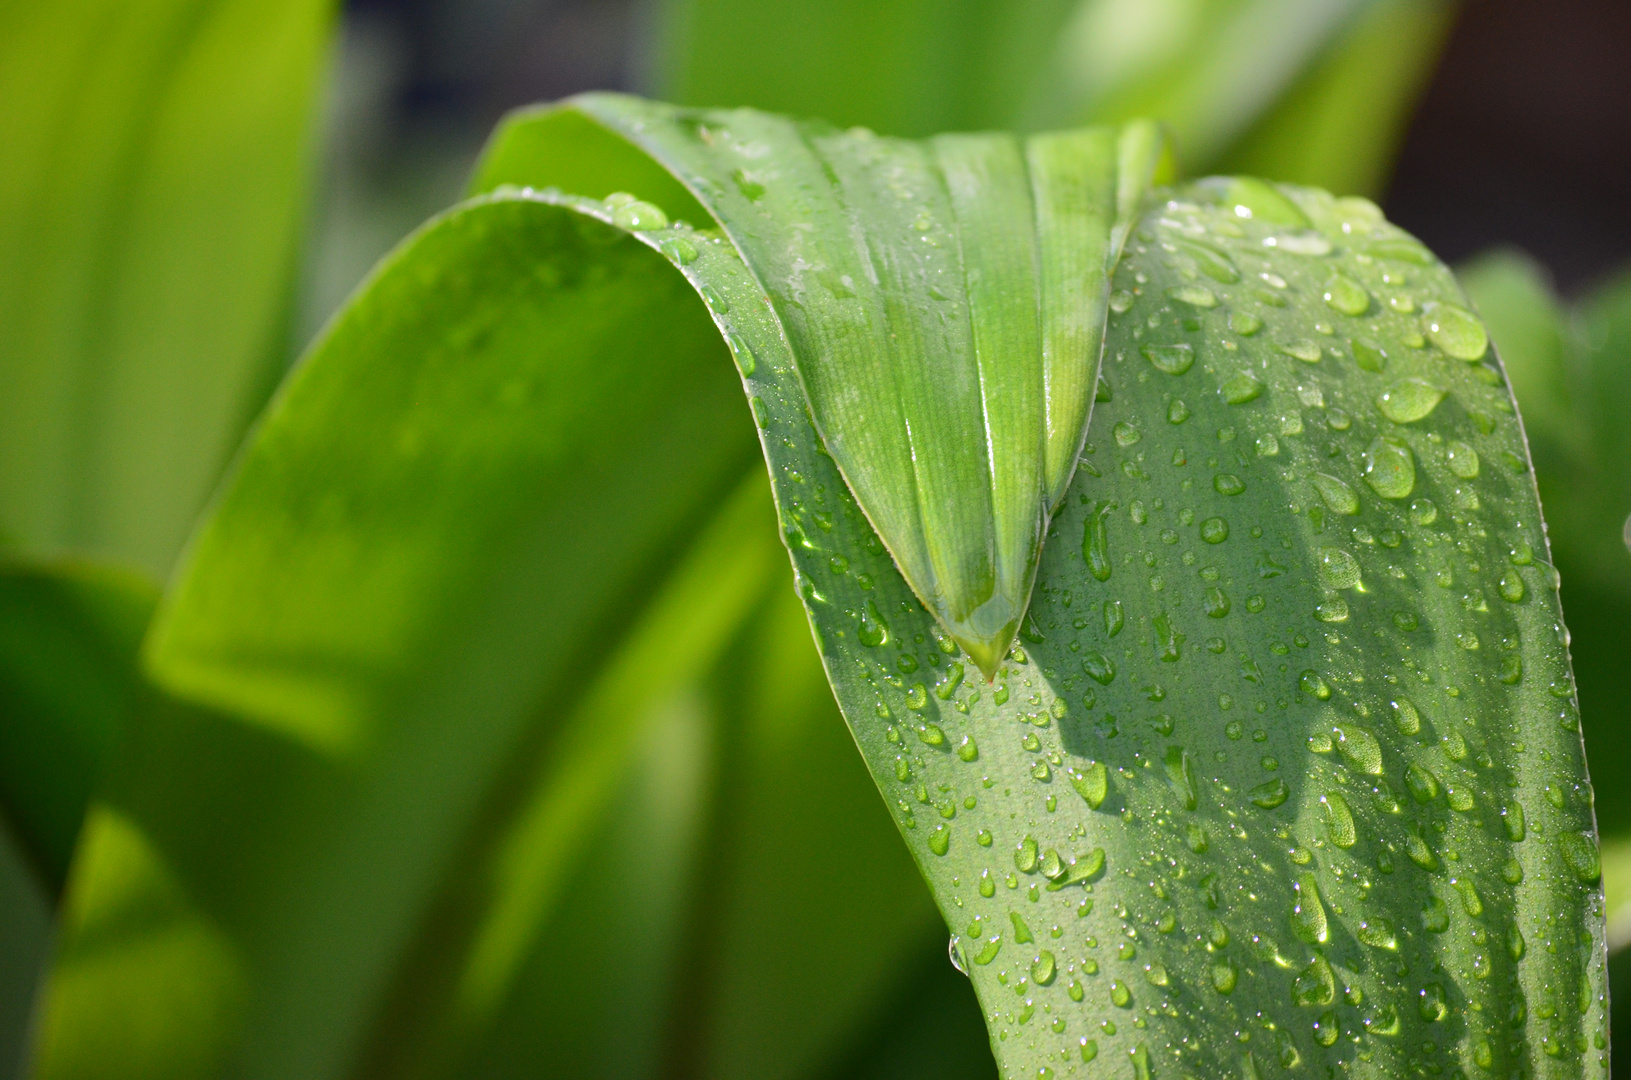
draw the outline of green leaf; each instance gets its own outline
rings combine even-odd
[[[61,888],[87,801],[123,726],[141,705],[141,682],[137,667],[138,648],[157,599],[157,589],[144,579],[119,571],[73,563],[59,565],[12,562],[0,566],[0,804],[53,892]]]
[[[148,656],[170,691],[239,714],[145,721],[76,864],[75,911],[44,1023],[45,1075],[78,1075],[110,1037],[117,995],[153,985],[217,1003],[181,1074],[339,1075],[407,1025],[370,1027],[376,1017],[427,1017],[464,1039],[471,970],[518,987],[535,951],[481,948],[505,904],[442,902],[465,883],[558,896],[574,871],[558,851],[596,820],[549,771],[611,799],[628,773],[600,764],[659,728],[643,721],[719,660],[765,579],[750,504],[703,525],[746,470],[708,313],[734,353],[760,434],[799,588],[844,716],[970,971],[1005,1074],[1208,1074],[1367,1063],[1383,1076],[1430,1068],[1578,1075],[1601,1051],[1604,993],[1598,857],[1558,607],[1521,435],[1498,364],[1448,272],[1367,203],[1249,181],[1203,182],[1148,207],[1115,273],[1096,432],[1050,526],[1020,643],[986,682],[901,575],[812,423],[802,342],[777,300],[795,286],[783,249],[673,224],[637,181],[602,202],[546,189],[552,177],[483,171],[483,183],[518,185],[469,202],[426,230],[385,265],[281,395],[162,610]],[[707,174],[777,125],[759,114],[677,114],[598,97],[578,106],[672,161],[671,121],[700,120],[681,180],[732,229],[753,214]],[[178,912],[189,968],[107,961],[138,938],[106,932],[129,897]],[[452,963],[419,966],[416,950],[443,910],[464,914],[441,943]],[[874,254],[920,242],[879,211]],[[525,935],[548,930],[553,913],[535,899],[514,905]],[[487,864],[519,871],[497,883],[453,871]],[[797,194],[744,173],[768,202]],[[866,164],[837,186],[876,192]],[[527,161],[549,164],[547,126]],[[880,168],[912,159],[891,143]]]
[[[161,610],[148,643],[149,666],[164,689],[192,703],[156,709],[136,726],[98,801],[69,886],[70,914],[39,1026],[35,1074],[52,1077],[99,1075],[112,1060],[128,1075],[214,1075],[234,1061],[247,1076],[333,1075],[368,1053],[371,1025],[448,887],[443,870],[479,858],[527,805],[529,764],[559,741],[557,764],[588,763],[578,788],[543,794],[583,827],[560,843],[585,844],[623,776],[621,751],[648,730],[643,719],[722,642],[779,559],[761,493],[709,526],[719,504],[757,466],[725,349],[687,285],[660,258],[609,227],[534,200],[477,200],[427,227],[382,266],[280,394]],[[137,1031],[141,1047],[115,1053]]]
[[[690,105],[752,106],[868,127],[885,134],[922,137],[948,130],[1015,128],[1029,131],[1150,117],[1171,126],[1179,156],[1192,172],[1227,167],[1350,192],[1373,193],[1385,179],[1407,116],[1459,5],[1447,0],[1088,0],[991,3],[987,0],[920,0],[882,5],[840,0],[671,0],[658,6],[655,84],[659,96]],[[602,193],[563,183],[563,189],[588,196]]]
[[[766,348],[790,355],[829,450],[912,587],[983,670],[992,672],[1020,626],[1048,516],[1068,484],[1086,428],[1111,267],[1155,162],[1157,140],[1147,125],[1034,137],[946,136],[921,145],[755,113],[684,113],[613,95],[588,95],[573,107],[650,152],[707,203],[769,297],[783,339],[735,351],[746,376]],[[557,122],[548,115],[514,122],[500,143],[545,141]],[[667,215],[657,208],[645,231],[667,227]]]
[[[1247,1072],[1363,1052],[1390,1074],[1416,1054],[1534,1069],[1556,1052],[1580,1062],[1602,1031],[1604,976],[1595,837],[1557,600],[1520,430],[1486,335],[1446,270],[1367,202],[1248,182],[1206,182],[1153,209],[1117,274],[1104,375],[1111,392],[1044,554],[1025,639],[990,685],[977,681],[893,564],[806,418],[804,391],[752,282],[732,280],[734,255],[708,236],[685,270],[714,294],[713,309],[747,370],[784,525],[829,673],[851,727],[951,926],[993,1028],[999,1064],[1015,1073],[1082,1065],[1082,1056],[1147,1063],[1224,1060]],[[704,145],[756,144],[761,119],[741,113],[706,116]],[[743,253],[774,302],[785,280],[747,243]],[[729,191],[691,181],[728,227],[738,210]],[[649,120],[629,134],[670,152]],[[1272,1020],[1247,1042],[1237,1039],[1249,1018]],[[1553,952],[1530,947],[1551,934],[1571,943]]]
[[[656,6],[654,83],[659,97],[691,105],[730,107],[746,105],[798,115],[820,116],[839,126],[865,126],[885,134],[923,137],[946,131],[1012,127],[1038,75],[1047,66],[1077,0],[908,0],[881,5],[859,0],[790,0],[776,4],[747,0],[668,0]],[[568,186],[566,190],[590,196],[599,193]]]
[[[0,819],[0,1079],[12,1080],[23,1064],[36,986],[50,947],[52,899],[38,872],[36,861],[16,841],[8,822]]]
[[[264,5],[246,0],[73,0],[47,4],[11,3],[0,15],[0,255],[0,527],[34,549],[89,551],[164,576],[241,434],[283,368],[286,311],[310,164],[313,106],[333,5],[326,0]]]

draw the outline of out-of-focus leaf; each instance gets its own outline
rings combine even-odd
[[[165,575],[245,426],[282,370],[287,301],[307,184],[313,104],[333,6],[332,0],[73,0],[33,3],[0,4],[0,239],[0,526],[33,549],[86,551]]]
[[[9,822],[0,817],[0,1080],[13,1080],[23,1063],[28,1026],[40,973],[48,951],[51,920],[52,899],[34,859],[16,840]]]
[[[942,933],[922,944],[886,1004],[874,1011],[870,1030],[810,1080],[996,1080],[998,1074],[986,1035],[981,1011],[966,978],[949,963]]]
[[[977,0],[919,0],[881,5],[829,0],[670,0],[659,6],[656,93],[690,105],[762,107],[910,137],[981,128],[1050,129],[1085,123],[1119,123],[1137,117],[1159,119],[1173,130],[1179,162],[1190,172],[1239,171],[1370,195],[1382,188],[1410,107],[1426,79],[1459,4],[1448,0],[1042,0],[1000,4]]]
[[[60,890],[88,799],[121,727],[141,703],[136,653],[158,597],[156,587],[135,575],[84,564],[41,564],[10,562],[0,565],[0,805],[50,888]]]
[[[890,135],[926,136],[945,131],[1010,127],[1078,0],[793,0],[666,0],[657,7],[654,88],[658,97],[692,105],[723,107],[749,106],[820,118],[841,126],[860,125]],[[577,194],[598,195],[594,190],[566,187]]]
[[[656,255],[609,227],[534,200],[489,199],[461,207],[404,243],[315,347],[266,419],[161,611],[148,643],[149,667],[164,689],[203,705],[159,710],[136,726],[108,781],[70,885],[71,916],[47,992],[36,1070],[41,1077],[125,1075],[341,1076],[367,1059],[377,1019],[466,845],[485,843],[489,818],[525,792],[525,764],[556,737],[593,748],[597,723],[624,724],[621,714],[581,716],[625,633],[697,542],[697,530],[753,465],[752,444],[725,349],[689,287]],[[754,598],[769,516],[720,564],[693,571],[726,626],[734,596]],[[705,624],[676,626],[649,677],[660,681],[719,636]]]
[[[1322,187],[1338,193],[1377,197],[1384,188],[1413,107],[1436,62],[1460,4],[1451,0],[1372,0],[1343,34],[1328,43],[1323,53],[1221,157],[1219,171],[1272,177],[1278,180]]]
[[[895,1013],[902,972],[911,971],[922,942],[934,939],[946,970],[942,924],[842,722],[811,641],[808,621],[787,579],[778,579],[773,597],[717,680],[723,715],[715,851],[700,873],[698,918],[693,926],[686,975],[673,1000],[678,1040],[670,1057],[688,1062],[683,1075],[731,1080],[803,1080],[875,1029],[878,1015]],[[974,1045],[984,1042],[967,985],[962,1015],[975,1012]],[[939,1075],[927,1069],[895,1073],[903,1077]]]

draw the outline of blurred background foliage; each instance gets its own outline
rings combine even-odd
[[[625,89],[698,105],[756,105],[907,136],[981,127],[1047,127],[1152,114],[1171,126],[1183,172],[1240,171],[1367,195],[1461,270],[1513,377],[1535,456],[1567,613],[1602,831],[1613,941],[1631,943],[1631,795],[1614,782],[1631,764],[1631,560],[1625,532],[1631,497],[1631,209],[1631,9],[1613,0],[1466,0],[353,0],[338,16],[318,1],[267,6],[211,0],[30,4],[0,4],[0,141],[17,148],[0,167],[0,523],[11,543],[0,584],[0,1079],[21,1063],[30,1037],[44,1048],[36,1076],[216,1075],[213,1038],[246,993],[224,974],[210,1000],[179,1000],[131,973],[219,964],[219,933],[193,911],[181,885],[153,871],[105,790],[76,854],[79,819],[129,716],[163,716],[164,731],[187,731],[190,706],[164,699],[140,676],[135,654],[161,585],[230,453],[283,370],[380,256],[417,224],[458,199],[489,129],[507,108],[592,88]],[[354,1058],[327,1064],[324,1076],[562,1076],[763,1078],[993,1076],[977,1003],[946,958],[944,931],[832,702],[778,552],[735,566],[736,612],[700,678],[601,689],[627,719],[612,750],[539,729],[505,767],[506,811],[461,850],[376,1002]],[[58,960],[56,1024],[79,1008],[125,1010],[117,1044],[58,1045],[32,1004],[56,917],[76,944]],[[120,883],[109,909],[56,908],[70,874]],[[490,890],[491,925],[461,925],[469,890]],[[140,925],[119,952],[96,951],[96,931]],[[20,300],[43,281],[49,303]]]

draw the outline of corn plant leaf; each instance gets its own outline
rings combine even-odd
[[[27,1035],[36,989],[49,950],[53,895],[39,872],[38,859],[19,842],[9,822],[0,819],[0,928],[0,1039],[0,1079],[11,1080],[23,1066],[27,1044]]]
[[[287,361],[284,325],[309,172],[313,108],[334,5],[328,0],[267,4],[245,0],[72,0],[50,4],[7,3],[0,11],[0,246],[0,528],[38,550],[89,552],[164,576],[245,428]]]
[[[1022,643],[988,684],[912,594],[809,424],[797,370],[753,283],[726,280],[737,254],[707,236],[685,271],[722,301],[712,306],[739,357],[754,357],[747,380],[805,602],[844,714],[938,899],[981,999],[1005,1071],[1080,1071],[1099,1054],[1155,1069],[1256,1071],[1365,1056],[1387,1075],[1424,1053],[1447,1069],[1466,1062],[1542,1071],[1560,1053],[1576,1075],[1601,1056],[1604,984],[1598,856],[1557,600],[1525,449],[1501,370],[1449,272],[1366,202],[1236,180],[1199,184],[1152,208],[1117,272],[1096,432],[1050,534]]]
[[[1600,1068],[1605,1004],[1598,855],[1555,589],[1523,442],[1500,368],[1448,272],[1367,203],[1249,181],[1202,182],[1148,204],[1115,274],[1095,429],[1051,523],[1021,640],[988,681],[911,588],[818,433],[798,338],[777,306],[779,252],[672,222],[637,189],[601,201],[550,189],[549,114],[511,124],[481,177],[496,189],[429,228],[385,266],[276,404],[161,613],[148,656],[166,689],[244,718],[154,727],[108,789],[107,819],[76,865],[75,913],[44,1027],[54,1062],[81,1058],[100,1017],[80,958],[110,939],[79,929],[118,895],[108,853],[149,849],[154,893],[180,897],[229,1004],[198,1074],[335,1076],[353,1061],[449,865],[531,712],[621,700],[624,628],[606,597],[654,592],[659,613],[705,580],[707,597],[751,595],[741,558],[699,558],[670,591],[638,566],[674,566],[679,536],[743,468],[727,446],[713,317],[742,373],[806,612],[847,724],[946,920],[1007,1074],[1259,1075],[1304,1064],[1403,1074],[1416,1067],[1572,1076]],[[576,107],[630,147],[650,146],[725,225],[754,215],[670,157],[671,112],[595,98]],[[719,629],[687,636],[675,626],[658,683],[709,659]],[[718,143],[772,127],[761,115],[692,114]],[[508,143],[531,140],[540,175],[503,175]],[[709,530],[696,550],[748,550],[750,531]],[[176,775],[232,776],[231,791],[190,792]],[[567,721],[595,752],[593,719],[629,715],[621,708]],[[290,758],[277,786],[254,783]],[[809,290],[810,307],[848,299]],[[570,452],[592,430],[592,457]]]

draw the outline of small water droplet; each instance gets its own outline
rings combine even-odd
[[[1332,729],[1338,751],[1351,768],[1370,775],[1381,775],[1383,768],[1383,759],[1380,744],[1374,735],[1364,728],[1354,725],[1342,725]]]
[[[1305,339],[1298,339],[1287,342],[1277,343],[1276,347],[1279,352],[1305,363],[1318,363],[1322,354],[1321,347],[1315,342]]]
[[[1323,473],[1314,473],[1311,478],[1317,492],[1327,507],[1333,512],[1348,516],[1357,515],[1360,511],[1360,501],[1358,495],[1351,486],[1339,478]]]
[[[1324,285],[1323,298],[1328,306],[1348,316],[1360,316],[1370,307],[1371,298],[1366,289],[1358,282],[1339,272],[1333,274]]]
[[[1467,310],[1453,304],[1440,303],[1432,305],[1423,318],[1423,327],[1429,340],[1447,355],[1470,363],[1482,359],[1488,348],[1487,333],[1481,321]]]
[[[1372,917],[1361,921],[1356,933],[1357,938],[1365,945],[1394,952],[1397,948],[1397,938],[1391,925],[1384,918]]]
[[[1357,831],[1352,814],[1345,799],[1340,793],[1331,792],[1321,797],[1320,801],[1325,814],[1328,837],[1335,846],[1344,849],[1351,848],[1357,842]]]
[[[1414,489],[1416,477],[1414,456],[1405,440],[1391,436],[1376,436],[1364,452],[1365,466],[1364,477],[1367,483],[1378,495],[1388,499],[1399,499],[1408,496]]]
[[[1228,496],[1235,496],[1245,492],[1245,485],[1236,475],[1224,473],[1214,477],[1214,488],[1218,493]]]
[[[1117,422],[1113,428],[1113,436],[1120,447],[1128,447],[1137,443],[1141,439],[1141,434],[1137,428],[1125,422]]]
[[[1228,321],[1229,328],[1233,331],[1247,337],[1252,336],[1262,328],[1263,322],[1260,318],[1248,312],[1235,312],[1230,314]]]
[[[1387,354],[1382,347],[1364,338],[1354,338],[1350,343],[1356,363],[1364,370],[1376,373],[1383,371],[1386,364]]]
[[[1182,375],[1190,369],[1194,362],[1194,350],[1188,343],[1180,343],[1166,346],[1144,345],[1140,350],[1147,360],[1158,369],[1171,375]]]
[[[1399,424],[1411,423],[1427,417],[1442,400],[1445,395],[1443,390],[1419,378],[1407,378],[1394,383],[1387,387],[1376,400],[1377,407],[1388,420]]]
[[[1135,300],[1134,294],[1126,290],[1117,290],[1111,294],[1109,302],[1110,309],[1117,314],[1123,314],[1132,308]]]
[[[1588,833],[1564,832],[1560,838],[1560,845],[1564,860],[1579,880],[1588,883],[1595,882],[1600,876],[1601,872],[1599,855],[1594,837]]]
[[[1430,983],[1419,992],[1419,1014],[1424,1021],[1431,1023],[1442,1021],[1450,1012],[1446,1003],[1444,987],[1438,983]]]
[[[1265,809],[1273,809],[1285,803],[1289,796],[1289,789],[1284,780],[1280,779],[1275,779],[1252,788],[1248,793],[1251,800],[1255,805]]]
[[[1478,476],[1480,469],[1480,460],[1476,451],[1465,442],[1453,441],[1446,448],[1447,462],[1451,472],[1463,479],[1473,479]]]
[[[1321,547],[1318,551],[1318,560],[1317,572],[1322,587],[1334,590],[1349,589],[1358,586],[1361,582],[1361,569],[1359,563],[1352,554],[1342,549],[1333,547]]]
[[[1197,787],[1192,763],[1187,753],[1177,746],[1172,746],[1167,750],[1164,763],[1169,783],[1183,808],[1191,812],[1196,809],[1198,804]]]
[[[1172,299],[1192,306],[1208,309],[1216,307],[1218,303],[1218,298],[1211,290],[1202,286],[1192,285],[1170,287],[1167,291],[1167,295]]]
[[[1082,554],[1094,579],[1103,582],[1110,578],[1112,570],[1108,549],[1106,518],[1111,508],[1110,503],[1090,505],[1084,524]]]
[[[680,266],[686,266],[694,262],[698,255],[698,250],[692,242],[684,237],[668,237],[659,243],[659,250],[673,262]]]
[[[1265,385],[1249,371],[1240,371],[1223,382],[1219,390],[1226,402],[1232,405],[1248,403],[1262,395]]]

